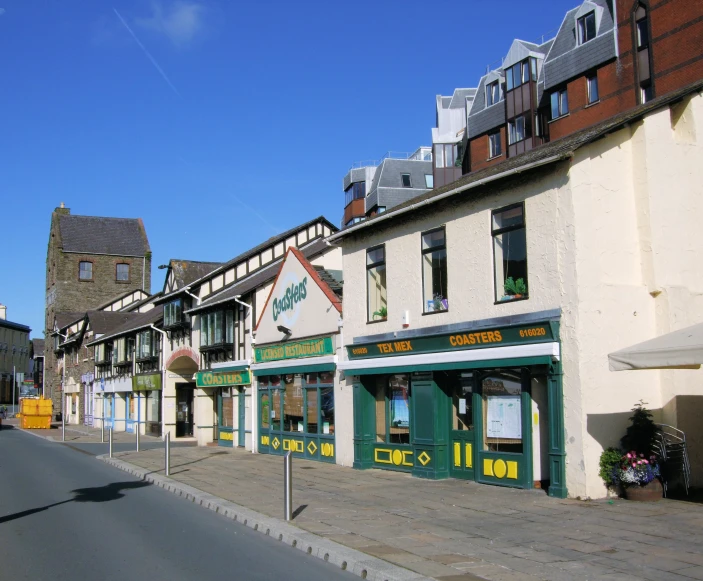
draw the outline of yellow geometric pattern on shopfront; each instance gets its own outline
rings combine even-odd
[[[321,455],[325,457],[330,457],[334,456],[334,444],[327,442],[323,442],[321,445]]]
[[[431,461],[431,457],[428,455],[426,451],[424,451],[418,456],[417,460],[424,466],[425,466]]]
[[[267,435],[262,435],[261,438],[261,444],[265,446],[268,446],[270,443],[270,437]]]
[[[483,462],[483,467],[484,475],[501,479],[506,478],[518,480],[518,461],[505,461],[501,459],[493,460],[494,459],[485,458]]]
[[[307,447],[307,449],[310,455],[315,455],[317,448],[316,444],[312,441],[310,441]]]
[[[284,439],[283,442],[283,451],[289,451],[303,453],[304,451],[304,445],[302,440]]]
[[[413,451],[409,450],[396,450],[377,448],[374,451],[374,459],[376,463],[396,465],[397,466],[404,466],[413,467],[412,459],[408,460],[408,457],[412,458]],[[383,454],[386,457],[382,457]]]
[[[461,447],[461,443],[456,441],[453,445],[454,457],[454,467],[458,468],[462,466]],[[472,444],[466,442],[465,447],[464,468],[472,468]]]
[[[274,437],[274,438],[271,444],[275,450],[278,450],[279,446],[280,446],[280,442],[277,437]]]
[[[233,433],[231,432],[220,432],[219,435],[219,440],[233,441]]]

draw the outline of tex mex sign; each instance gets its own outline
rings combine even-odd
[[[402,340],[395,340],[358,344],[347,346],[349,359],[359,359],[423,353],[441,352],[534,343],[551,342],[555,340],[555,335],[549,323],[537,323],[529,325],[465,331],[449,334],[431,335]]]
[[[221,371],[213,370],[211,371],[198,372],[196,375],[196,387],[215,387],[237,385],[250,385],[251,379],[249,370],[241,371]]]

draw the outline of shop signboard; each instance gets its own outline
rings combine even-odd
[[[161,374],[149,374],[147,375],[137,375],[132,377],[132,387],[133,391],[145,391],[160,390],[162,389]]]
[[[525,344],[550,342],[555,341],[555,335],[550,324],[546,322],[519,326],[465,331],[448,334],[423,336],[406,339],[349,345],[347,348],[349,359],[360,359],[439,352],[497,347]]]
[[[334,355],[334,347],[332,337],[323,337],[307,340],[282,343],[259,348],[255,348],[255,363],[262,363],[281,360],[323,356],[328,355]]]
[[[245,370],[234,371],[220,370],[216,370],[200,372],[196,373],[196,386],[200,388],[207,387],[219,387],[237,385],[249,385],[251,382],[250,370]]]

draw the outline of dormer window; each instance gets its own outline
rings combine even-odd
[[[494,81],[486,86],[486,106],[492,106],[500,101],[500,90],[498,81]]]
[[[183,301],[179,298],[164,305],[164,328],[168,329],[169,328],[183,325],[187,320],[183,313]]]
[[[595,38],[596,34],[596,24],[595,11],[592,11],[581,17],[577,21],[578,44],[581,45]]]

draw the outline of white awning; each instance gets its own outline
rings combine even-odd
[[[697,369],[703,364],[703,323],[669,333],[615,352],[608,355],[610,370],[615,371],[625,370],[678,368]]]

